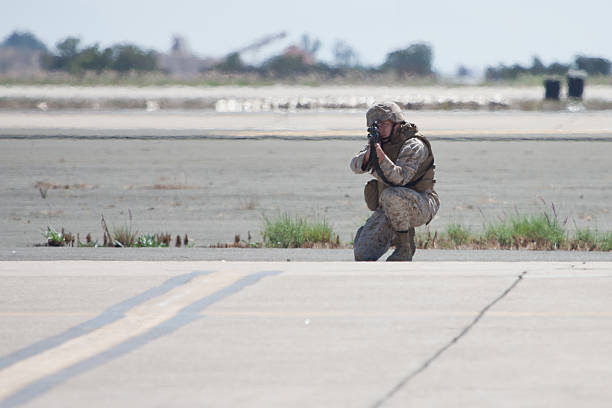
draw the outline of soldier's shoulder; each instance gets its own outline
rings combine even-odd
[[[406,139],[401,148],[401,153],[419,154],[423,154],[428,155],[428,148],[426,144],[418,137],[413,136]]]
[[[403,135],[409,136],[418,134],[419,130],[416,124],[408,122],[405,122],[401,124],[401,131]]]

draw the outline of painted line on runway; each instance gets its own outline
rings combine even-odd
[[[527,272],[528,271],[523,271],[508,288],[480,311],[470,324],[463,328],[461,332],[435,353],[418,368],[403,378],[389,391],[380,399],[373,404],[372,407],[376,408],[380,407],[392,397],[411,380],[424,371],[447,350],[453,345],[463,338],[482,318],[491,308],[509,294],[523,279]]]
[[[222,299],[238,292],[246,287],[254,284],[264,277],[278,275],[279,271],[267,271],[246,275],[242,273],[225,272],[213,275],[209,274],[196,276],[187,283],[169,291],[165,294],[149,300],[125,313],[125,317],[90,333],[75,338],[35,356],[19,361],[0,372],[0,408],[18,406],[48,391],[67,380],[124,355],[156,339],[167,335],[201,317],[201,311]]]
[[[208,129],[193,133],[186,131],[164,130],[168,133],[161,133],[159,129],[127,129],[118,134],[116,130],[106,129],[74,129],[49,132],[48,130],[38,131],[34,129],[16,132],[0,130],[0,140],[46,140],[66,139],[75,140],[276,140],[309,141],[365,140],[362,129],[300,130],[240,130]],[[612,129],[436,129],[424,131],[426,135],[430,140],[457,141],[585,141],[612,142]]]
[[[80,324],[58,335],[50,337],[7,355],[0,358],[0,370],[18,362],[39,354],[51,349],[59,346],[71,340],[89,333],[124,318],[126,313],[137,306],[142,304],[156,297],[161,296],[177,287],[188,283],[194,278],[212,273],[212,272],[196,271],[189,273],[174,277],[166,281],[160,285],[119,303],[107,309],[95,318]]]

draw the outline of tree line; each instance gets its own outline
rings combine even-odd
[[[219,71],[229,73],[255,73],[265,77],[283,78],[308,74],[317,74],[332,77],[352,71],[359,71],[367,74],[386,73],[392,72],[401,77],[411,76],[435,77],[433,66],[433,50],[430,44],[420,42],[412,43],[408,47],[388,53],[383,64],[373,67],[366,67],[361,65],[357,54],[351,46],[341,40],[333,46],[334,63],[318,62],[315,57],[321,45],[320,41],[304,34],[299,45],[290,47],[283,53],[272,57],[257,66],[246,64],[239,53],[231,53],[224,58],[202,69]],[[158,51],[144,49],[132,44],[124,43],[102,48],[97,44],[83,46],[79,37],[69,37],[58,42],[54,50],[50,50],[33,33],[16,31],[9,35],[0,46],[31,50],[41,53],[41,68],[50,71],[62,71],[74,74],[90,71],[100,73],[105,71],[128,72],[140,72],[163,71],[159,64]],[[486,80],[512,80],[524,75],[564,75],[572,68],[581,69],[592,75],[611,75],[611,64],[609,60],[599,57],[590,57],[579,55],[572,63],[566,64],[556,62],[546,65],[537,57],[533,57],[531,66],[523,66],[519,64],[491,66],[486,68],[485,75]],[[458,76],[468,75],[469,71],[464,67],[459,67]]]
[[[335,62],[331,64],[316,61],[315,57],[321,45],[320,41],[304,35],[299,46],[290,47],[284,53],[271,57],[258,66],[248,65],[242,59],[239,53],[232,53],[205,69],[233,73],[257,73],[263,76],[284,77],[314,73],[334,76],[351,69],[357,69],[367,71],[394,71],[401,75],[412,75],[425,76],[434,74],[432,67],[433,53],[430,45],[423,43],[412,44],[406,48],[389,53],[385,62],[379,67],[364,67],[359,64],[357,54],[352,47],[342,41],[335,44],[334,51]],[[158,59],[159,53],[153,50],[146,50],[132,44],[118,44],[102,49],[98,44],[83,46],[79,37],[69,37],[57,43],[54,50],[50,50],[31,33],[13,32],[0,46],[34,50],[42,52],[41,63],[42,68],[51,71],[62,71],[73,73],[92,71],[100,73],[108,70],[122,72],[135,71],[140,72],[161,71]]]
[[[533,75],[537,76],[544,75],[558,76],[567,74],[571,68],[585,71],[589,75],[611,75],[611,62],[605,58],[597,57],[589,57],[580,55],[575,57],[574,62],[570,64],[565,64],[556,62],[546,65],[537,57],[533,57],[531,66],[522,66],[519,64],[508,66],[501,64],[496,67],[487,67],[485,74],[486,80],[512,80],[524,75]]]
[[[123,72],[134,71],[153,71],[158,70],[157,61],[157,53],[152,50],[144,50],[134,45],[128,44],[118,44],[103,49],[97,44],[82,47],[80,38],[70,37],[56,43],[56,51],[52,52],[37,38],[31,33],[14,32],[6,38],[1,47],[9,47],[37,51],[41,53],[40,63],[42,68],[51,71],[63,71],[71,73],[77,73],[87,71],[94,71],[100,73],[107,70]]]
[[[120,44],[101,49],[98,44],[80,48],[80,39],[75,37],[69,37],[57,44],[57,53],[44,55],[41,62],[43,67],[50,70],[64,71],[74,73],[85,71],[94,71],[98,73],[108,70],[121,72],[138,71],[157,71],[157,52],[150,50],[144,50],[134,45],[128,44]]]

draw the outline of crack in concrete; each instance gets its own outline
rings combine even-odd
[[[509,287],[501,294],[491,302],[484,307],[477,315],[470,324],[463,328],[461,332],[428,359],[418,368],[403,378],[388,392],[371,406],[372,408],[376,408],[380,407],[391,398],[410,381],[423,372],[447,350],[465,336],[482,318],[487,312],[491,308],[506,296],[520,283],[527,271],[523,271]]]

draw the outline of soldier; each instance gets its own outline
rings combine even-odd
[[[377,261],[391,246],[395,244],[395,250],[386,261],[411,261],[416,249],[414,238],[415,227],[429,223],[438,211],[440,203],[438,195],[434,190],[434,156],[429,141],[419,133],[416,125],[407,122],[404,114],[395,102],[384,102],[372,106],[366,114],[368,128],[377,121],[382,143],[369,144],[352,159],[350,166],[353,172],[360,174],[370,171],[375,178],[367,183],[364,192],[367,205],[373,213],[363,226],[358,229],[354,241],[354,255],[356,261]]]

